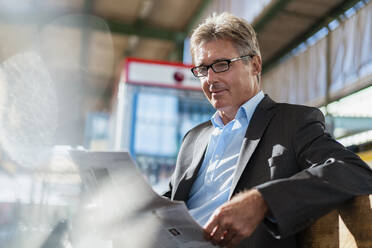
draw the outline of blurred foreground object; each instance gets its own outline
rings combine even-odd
[[[118,243],[113,247],[168,248],[186,247],[191,248],[211,248],[212,244],[205,241],[202,234],[202,229],[190,215],[184,202],[178,201],[171,201],[167,198],[157,195],[145,181],[128,152],[95,152],[75,150],[70,152],[72,159],[79,168],[83,183],[87,194],[83,197],[81,208],[74,219],[73,232],[74,247],[80,248],[87,247],[103,247],[97,244],[97,241]],[[88,231],[87,226],[91,227]]]

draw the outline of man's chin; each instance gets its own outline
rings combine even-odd
[[[211,103],[213,107],[217,110],[221,110],[227,107],[224,105],[224,104],[217,101],[212,101]]]
[[[220,110],[218,109],[228,108],[230,104],[222,99],[220,98],[221,99],[212,98],[210,102],[211,102],[212,105],[215,109]]]
[[[225,104],[213,104],[213,107],[217,110],[221,112],[225,112],[230,110],[233,108],[229,105]]]

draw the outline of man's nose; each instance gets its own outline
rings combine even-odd
[[[216,73],[213,71],[212,67],[208,68],[208,69],[206,77],[207,81],[208,84],[212,84],[214,80],[215,76]]]

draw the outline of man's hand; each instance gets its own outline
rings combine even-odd
[[[268,209],[268,207],[261,194],[258,190],[254,189],[240,193],[239,193],[228,202],[224,204],[215,211],[204,227],[204,237],[215,245],[231,248],[235,247],[245,238],[250,236],[263,219]]]

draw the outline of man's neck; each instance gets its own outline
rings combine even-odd
[[[233,106],[231,106],[223,108],[217,110],[220,118],[224,125],[228,124],[231,121],[235,118],[238,111],[241,106],[250,101],[258,95],[261,91],[258,91],[256,94],[245,102],[242,103],[239,107]]]
[[[219,115],[224,125],[228,124],[228,123],[234,119],[239,108],[235,108],[232,107],[224,109],[219,109],[218,111],[218,115]]]

